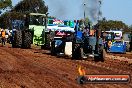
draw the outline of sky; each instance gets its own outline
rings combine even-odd
[[[99,10],[98,9],[98,3],[96,1],[98,0],[44,0],[46,5],[48,6],[49,10],[49,12],[48,10],[50,16],[54,16],[58,18],[59,19],[73,19],[71,20],[76,19],[84,18],[84,11],[87,17],[88,15],[90,18],[90,20],[95,21],[97,18],[97,14]],[[102,0],[101,10],[102,12],[102,17],[104,17],[108,20],[117,20],[122,21],[128,25],[131,25],[132,23],[132,13],[131,9],[132,7],[131,3],[132,5],[132,0]],[[22,0],[11,0],[13,1],[13,5],[15,5],[20,1]],[[84,8],[84,3],[86,4]]]

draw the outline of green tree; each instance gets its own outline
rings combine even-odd
[[[132,33],[132,25],[131,26],[130,24],[129,29]]]
[[[89,22],[90,21],[88,17],[86,18],[85,19],[85,25],[88,26]]]
[[[129,29],[128,25],[127,25],[121,21],[116,21],[110,20],[106,21],[108,20],[102,20],[98,22],[99,28],[104,31],[113,30],[118,30],[123,29],[123,31],[125,31]]]
[[[34,12],[37,13],[35,12],[42,13],[47,13],[48,9],[48,8],[49,7],[45,6],[45,2],[42,0],[22,0],[24,1],[20,1],[13,9],[14,11],[19,12],[25,13],[26,12],[31,12],[29,13]]]
[[[18,19],[18,20],[23,18],[23,14],[18,12],[12,11],[14,12],[6,12],[0,16],[0,27],[5,28],[11,28],[11,20],[13,20]]]
[[[16,6],[12,7],[11,11],[6,12],[0,16],[0,27],[6,28],[11,27],[11,20],[15,19],[19,19],[17,20],[22,19],[23,19],[24,14],[27,13],[33,12],[37,13],[35,12],[42,13],[47,13],[48,9],[47,5],[46,7],[44,1],[42,0],[22,0],[24,1],[20,1]],[[10,0],[4,0],[7,1],[12,1]],[[9,3],[8,5],[10,5]],[[1,8],[3,8],[2,6]]]
[[[0,0],[0,9],[5,9],[5,8],[13,6],[12,5],[12,1],[10,0]]]

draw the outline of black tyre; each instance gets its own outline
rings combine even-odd
[[[13,48],[21,48],[22,44],[22,31],[16,31],[13,38],[12,45]]]
[[[45,49],[45,45],[41,45],[41,49]]]
[[[23,37],[22,48],[26,48],[27,49],[31,48],[32,40],[32,36],[31,32],[27,31],[23,31]]]
[[[103,62],[105,61],[106,53],[105,49],[101,50],[101,51],[99,55],[99,59]]]
[[[52,41],[51,44],[51,55],[54,55],[52,56],[56,55],[55,45],[55,41]]]
[[[127,43],[126,50],[128,52],[130,52],[130,45],[131,44]]]
[[[100,61],[104,62],[105,61],[106,53],[105,49],[103,49],[103,46],[101,46],[98,52],[99,53],[95,53],[99,55],[97,56],[95,56],[94,59],[96,61]]]
[[[50,50],[50,34],[46,32],[45,35],[45,43],[44,41],[45,45],[40,48],[43,49]]]
[[[72,59],[81,59],[81,51],[80,44],[77,44],[73,43],[72,48]]]
[[[2,38],[0,36],[0,44],[2,42]]]
[[[130,44],[130,53],[132,50],[132,41]]]

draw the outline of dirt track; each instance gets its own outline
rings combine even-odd
[[[8,46],[4,47],[0,47],[0,88],[132,88],[132,82],[131,82],[127,84],[89,84],[81,85],[77,84],[76,79],[79,74],[78,71],[78,66],[80,65],[84,67],[86,71],[87,74],[128,74],[132,75],[132,66],[129,64],[125,62],[121,62],[117,60],[113,60],[108,58],[105,59],[108,59],[104,62],[96,62],[89,60],[86,61],[82,60],[73,60],[66,58],[68,59],[62,58],[58,58],[47,54],[46,55],[44,50],[34,49],[27,49],[11,48]]]

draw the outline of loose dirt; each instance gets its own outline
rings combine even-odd
[[[113,54],[107,55],[106,60],[105,62],[96,62],[89,59],[85,60],[72,60],[68,58],[60,57],[59,58],[54,56],[49,55],[46,50],[42,50],[38,48],[34,47],[31,49],[25,49],[15,48],[11,48],[10,45],[8,45],[4,47],[0,47],[0,88],[132,88],[132,82],[125,84],[117,83],[119,84],[87,84],[81,85],[77,84],[76,78],[79,76],[78,67],[80,65],[85,68],[86,74],[130,74],[131,77],[132,75],[132,68],[131,64],[127,63],[127,62],[109,58],[109,57],[113,56]],[[123,57],[123,56],[124,55],[120,56]],[[130,57],[131,59],[131,54]]]

